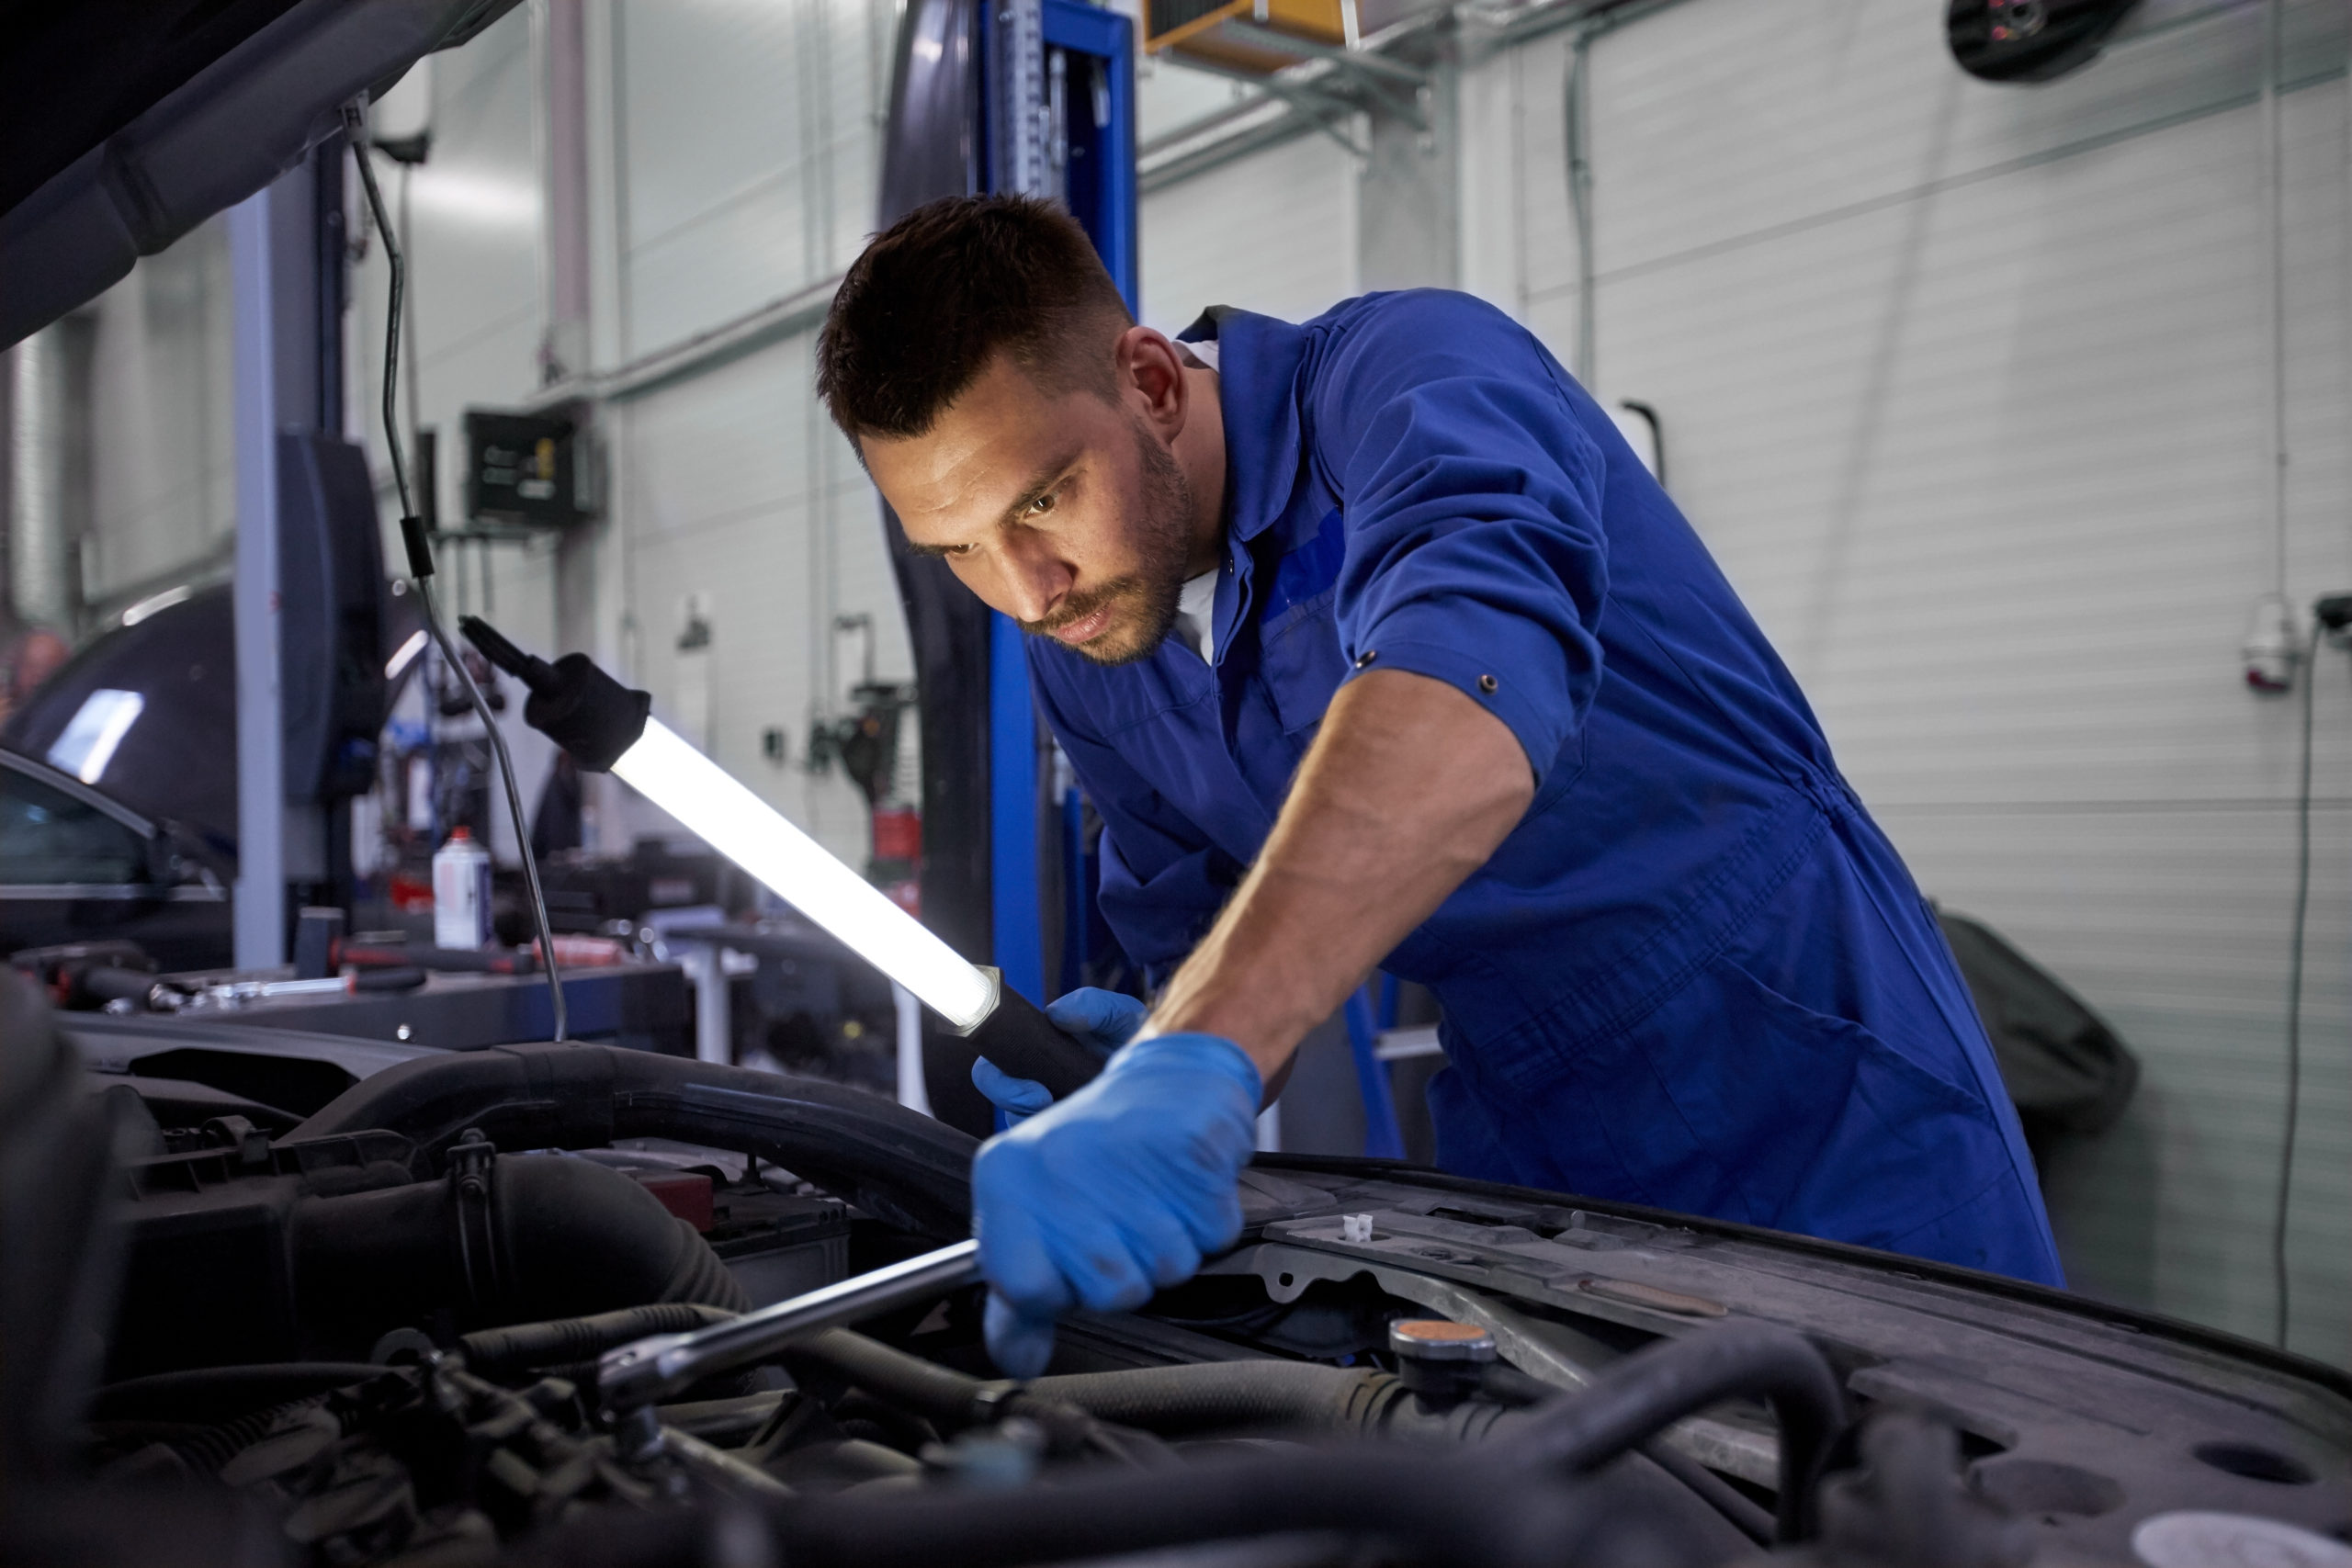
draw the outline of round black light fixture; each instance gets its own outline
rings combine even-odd
[[[1971,74],[1988,81],[2033,83],[2052,80],[2087,64],[2112,32],[2136,6],[2138,0],[1948,0],[1946,25],[1949,44],[1958,63]]]

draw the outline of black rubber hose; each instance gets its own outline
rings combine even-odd
[[[1755,1544],[1770,1546],[1775,1530],[1773,1515],[1697,1461],[1670,1447],[1661,1438],[1641,1444],[1639,1453],[1707,1504]],[[1516,1407],[1549,1404],[1563,1392],[1556,1386],[1533,1378],[1499,1359],[1487,1365],[1479,1383],[1483,1394]]]
[[[740,1312],[749,1307],[748,1295],[691,1224],[672,1215],[650,1192],[625,1174],[588,1161],[555,1156],[501,1156],[492,1168],[491,1209],[498,1229],[490,1280],[480,1259],[471,1280],[461,1259],[458,1210],[447,1182],[435,1181],[300,1202],[294,1211],[296,1275],[305,1322],[352,1336],[404,1324],[438,1306],[463,1303],[475,1322],[541,1322],[662,1302],[683,1302]]]
[[[1570,1396],[1538,1413],[1519,1443],[1518,1454],[1536,1467],[1586,1472],[1638,1447],[1679,1419],[1729,1398],[1759,1397],[1771,1403],[1781,1426],[1777,1532],[1783,1540],[1809,1540],[1815,1527],[1813,1490],[1828,1447],[1848,1423],[1847,1406],[1837,1378],[1818,1350],[1797,1333],[1760,1323],[1736,1322],[1644,1348],[1611,1368],[1580,1394]]]
[[[1395,1376],[1375,1370],[1338,1368],[1306,1362],[1242,1360],[1046,1377],[1025,1385],[1031,1393],[1072,1403],[1102,1418],[1179,1438],[1212,1431],[1282,1429],[1367,1433],[1381,1430],[1411,1397]]]
[[[158,1435],[158,1440],[174,1452],[192,1473],[208,1477],[217,1476],[231,1459],[270,1434],[283,1417],[313,1406],[316,1400],[302,1400],[265,1407],[217,1425]]]
[[[1433,1464],[1425,1454],[1362,1450],[1336,1454],[1280,1455],[1119,1474],[1056,1487],[1051,1495],[935,1493],[900,1496],[882,1509],[863,1499],[816,1499],[782,1512],[786,1551],[795,1568],[920,1568],[944,1562],[981,1568],[1133,1552],[1277,1533],[1338,1531],[1386,1539],[1418,1561],[1515,1568],[1608,1561],[1614,1553],[1593,1551],[1589,1537],[1622,1524],[1645,1530],[1653,1520],[1620,1520],[1598,1503],[1603,1488],[1569,1483],[1528,1487],[1461,1461]],[[1657,1561],[1702,1561],[1679,1553]]]
[[[952,1433],[986,1417],[986,1382],[899,1350],[850,1329],[831,1329],[786,1348],[779,1359],[799,1379],[817,1369],[872,1395],[920,1416]]]
[[[372,1127],[400,1132],[437,1161],[466,1129],[476,1126],[501,1148],[598,1148],[622,1138],[657,1136],[755,1155],[856,1204],[862,1211],[935,1240],[959,1239],[969,1233],[969,1167],[978,1140],[868,1091],[820,1081],[597,1044],[520,1044],[420,1059],[369,1076],[277,1141],[281,1145]]]
[[[222,1422],[266,1406],[276,1406],[387,1375],[395,1369],[362,1362],[290,1362],[204,1368],[166,1372],[114,1382],[97,1391],[89,1416],[96,1421],[173,1421],[203,1424]]]
[[[1758,1546],[1770,1546],[1778,1530],[1774,1515],[1742,1493],[1700,1461],[1656,1438],[1640,1446],[1638,1453],[1698,1497]]]
[[[685,1332],[740,1315],[736,1311],[694,1303],[672,1302],[653,1303],[595,1314],[481,1330],[462,1337],[458,1342],[469,1368],[477,1371],[493,1371],[589,1360],[608,1349],[655,1334]]]
[[[1442,1412],[1425,1406],[1394,1376],[1384,1371],[1271,1359],[1250,1359],[1046,1377],[1023,1384],[989,1383],[933,1364],[849,1330],[830,1330],[786,1351],[782,1359],[797,1373],[817,1366],[860,1389],[908,1408],[951,1430],[1018,1408],[1021,1399],[1057,1401],[1107,1422],[1175,1438],[1223,1432],[1276,1430],[1374,1434],[1450,1442],[1501,1437],[1528,1419],[1487,1402],[1466,1402]]]
[[[768,1506],[776,1556],[798,1568],[1005,1568],[1290,1533],[1334,1532],[1385,1540],[1408,1561],[1481,1568],[1595,1568],[1716,1561],[1713,1544],[1673,1516],[1624,1506],[1605,1480],[1531,1476],[1476,1455],[1431,1456],[1426,1450],[1354,1447],[1338,1451],[1275,1452],[1166,1469],[1087,1472],[1042,1491],[937,1490],[795,1498]],[[676,1568],[739,1560],[745,1540],[740,1517],[722,1532],[711,1517],[675,1512],[580,1522],[527,1542],[522,1560],[576,1568]]]

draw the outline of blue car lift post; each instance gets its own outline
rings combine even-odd
[[[983,37],[990,190],[1061,198],[1089,233],[1132,310],[1139,306],[1134,122],[1134,33],[1126,17],[1070,0],[1008,0],[994,9]],[[1046,904],[1041,874],[1039,745],[1021,630],[1009,617],[992,613],[989,636],[990,882],[994,960],[1007,985],[1039,1005],[1048,999],[1043,935]],[[1078,982],[1094,908],[1094,883],[1080,829],[1084,815],[1071,787],[1052,815],[1060,826],[1065,953],[1056,991]]]

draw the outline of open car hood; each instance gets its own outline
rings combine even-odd
[[[0,348],[17,342],[119,281],[141,254],[154,254],[207,219],[271,184],[338,128],[340,106],[360,92],[381,92],[424,55],[464,41],[512,7],[515,0],[183,0],[159,6],[126,0],[10,7],[0,26],[0,144],[9,150],[0,178]]]

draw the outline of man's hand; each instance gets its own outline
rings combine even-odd
[[[974,1222],[981,1266],[991,1288],[984,1321],[989,1349],[1000,1369],[1016,1379],[1040,1376],[1051,1356],[1055,1318],[1076,1306],[1107,1312],[1140,1306],[1156,1290],[1191,1277],[1205,1255],[1233,1244],[1242,1226],[1236,1180],[1253,1152],[1262,1082],[1248,1056],[1230,1041],[1205,1034],[1166,1034],[1120,1049],[1096,1081],[984,1145],[973,1167]]]
[[[1105,1058],[1134,1037],[1141,1027],[1148,1011],[1143,1002],[1123,993],[1094,987],[1080,987],[1048,1004],[1044,1010],[1050,1022]],[[1041,1083],[1010,1075],[984,1057],[976,1057],[971,1072],[973,1085],[1015,1124],[1052,1104],[1053,1096]]]

